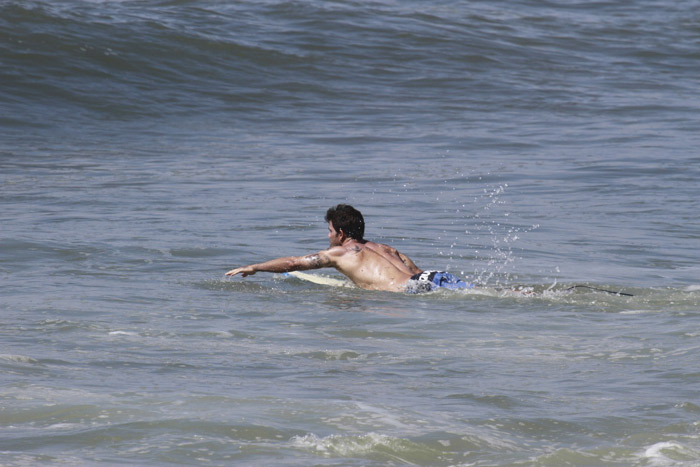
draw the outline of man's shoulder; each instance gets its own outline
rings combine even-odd
[[[338,260],[346,258],[355,257],[363,251],[365,246],[364,244],[351,244],[349,245],[334,246],[323,251],[330,259],[334,260]]]
[[[338,257],[344,255],[349,252],[348,251],[346,247],[341,246],[334,246],[320,252],[323,254],[325,254],[330,257]]]
[[[396,252],[396,249],[392,247],[389,245],[384,244],[375,242],[367,241],[365,244],[366,247],[373,250],[379,250],[392,253]]]

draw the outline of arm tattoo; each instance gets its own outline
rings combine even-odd
[[[324,255],[314,254],[306,257],[306,259],[309,263],[312,268],[319,268],[326,267],[330,265],[328,258]]]

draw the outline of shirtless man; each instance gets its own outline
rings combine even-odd
[[[333,267],[345,275],[357,286],[366,289],[399,292],[423,292],[432,290],[438,287],[455,288],[472,288],[473,284],[468,284],[449,273],[433,271],[423,271],[409,258],[390,246],[365,240],[363,237],[365,224],[362,214],[351,206],[342,204],[328,209],[325,219],[328,224],[330,247],[317,253],[304,256],[278,258],[262,263],[240,267],[227,272],[226,276],[233,276],[240,273],[244,277],[261,271],[279,273]]]

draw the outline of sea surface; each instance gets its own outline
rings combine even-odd
[[[0,465],[483,466],[697,466],[700,462],[700,5],[697,0],[585,1],[581,0],[441,1],[0,0]],[[338,203],[351,203],[365,214],[368,238],[393,245],[425,269],[448,270],[480,285],[472,291],[414,295],[318,285],[275,274],[225,278],[228,269],[277,257],[317,252],[328,246],[325,210]],[[338,279],[336,270],[317,272]]]

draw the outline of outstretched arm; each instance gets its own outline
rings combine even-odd
[[[225,276],[233,276],[240,273],[244,277],[255,274],[257,272],[270,272],[279,273],[302,270],[319,269],[319,268],[330,267],[334,265],[330,257],[324,250],[318,253],[304,256],[292,257],[284,257],[275,259],[262,263],[249,265],[237,268],[227,272]]]

